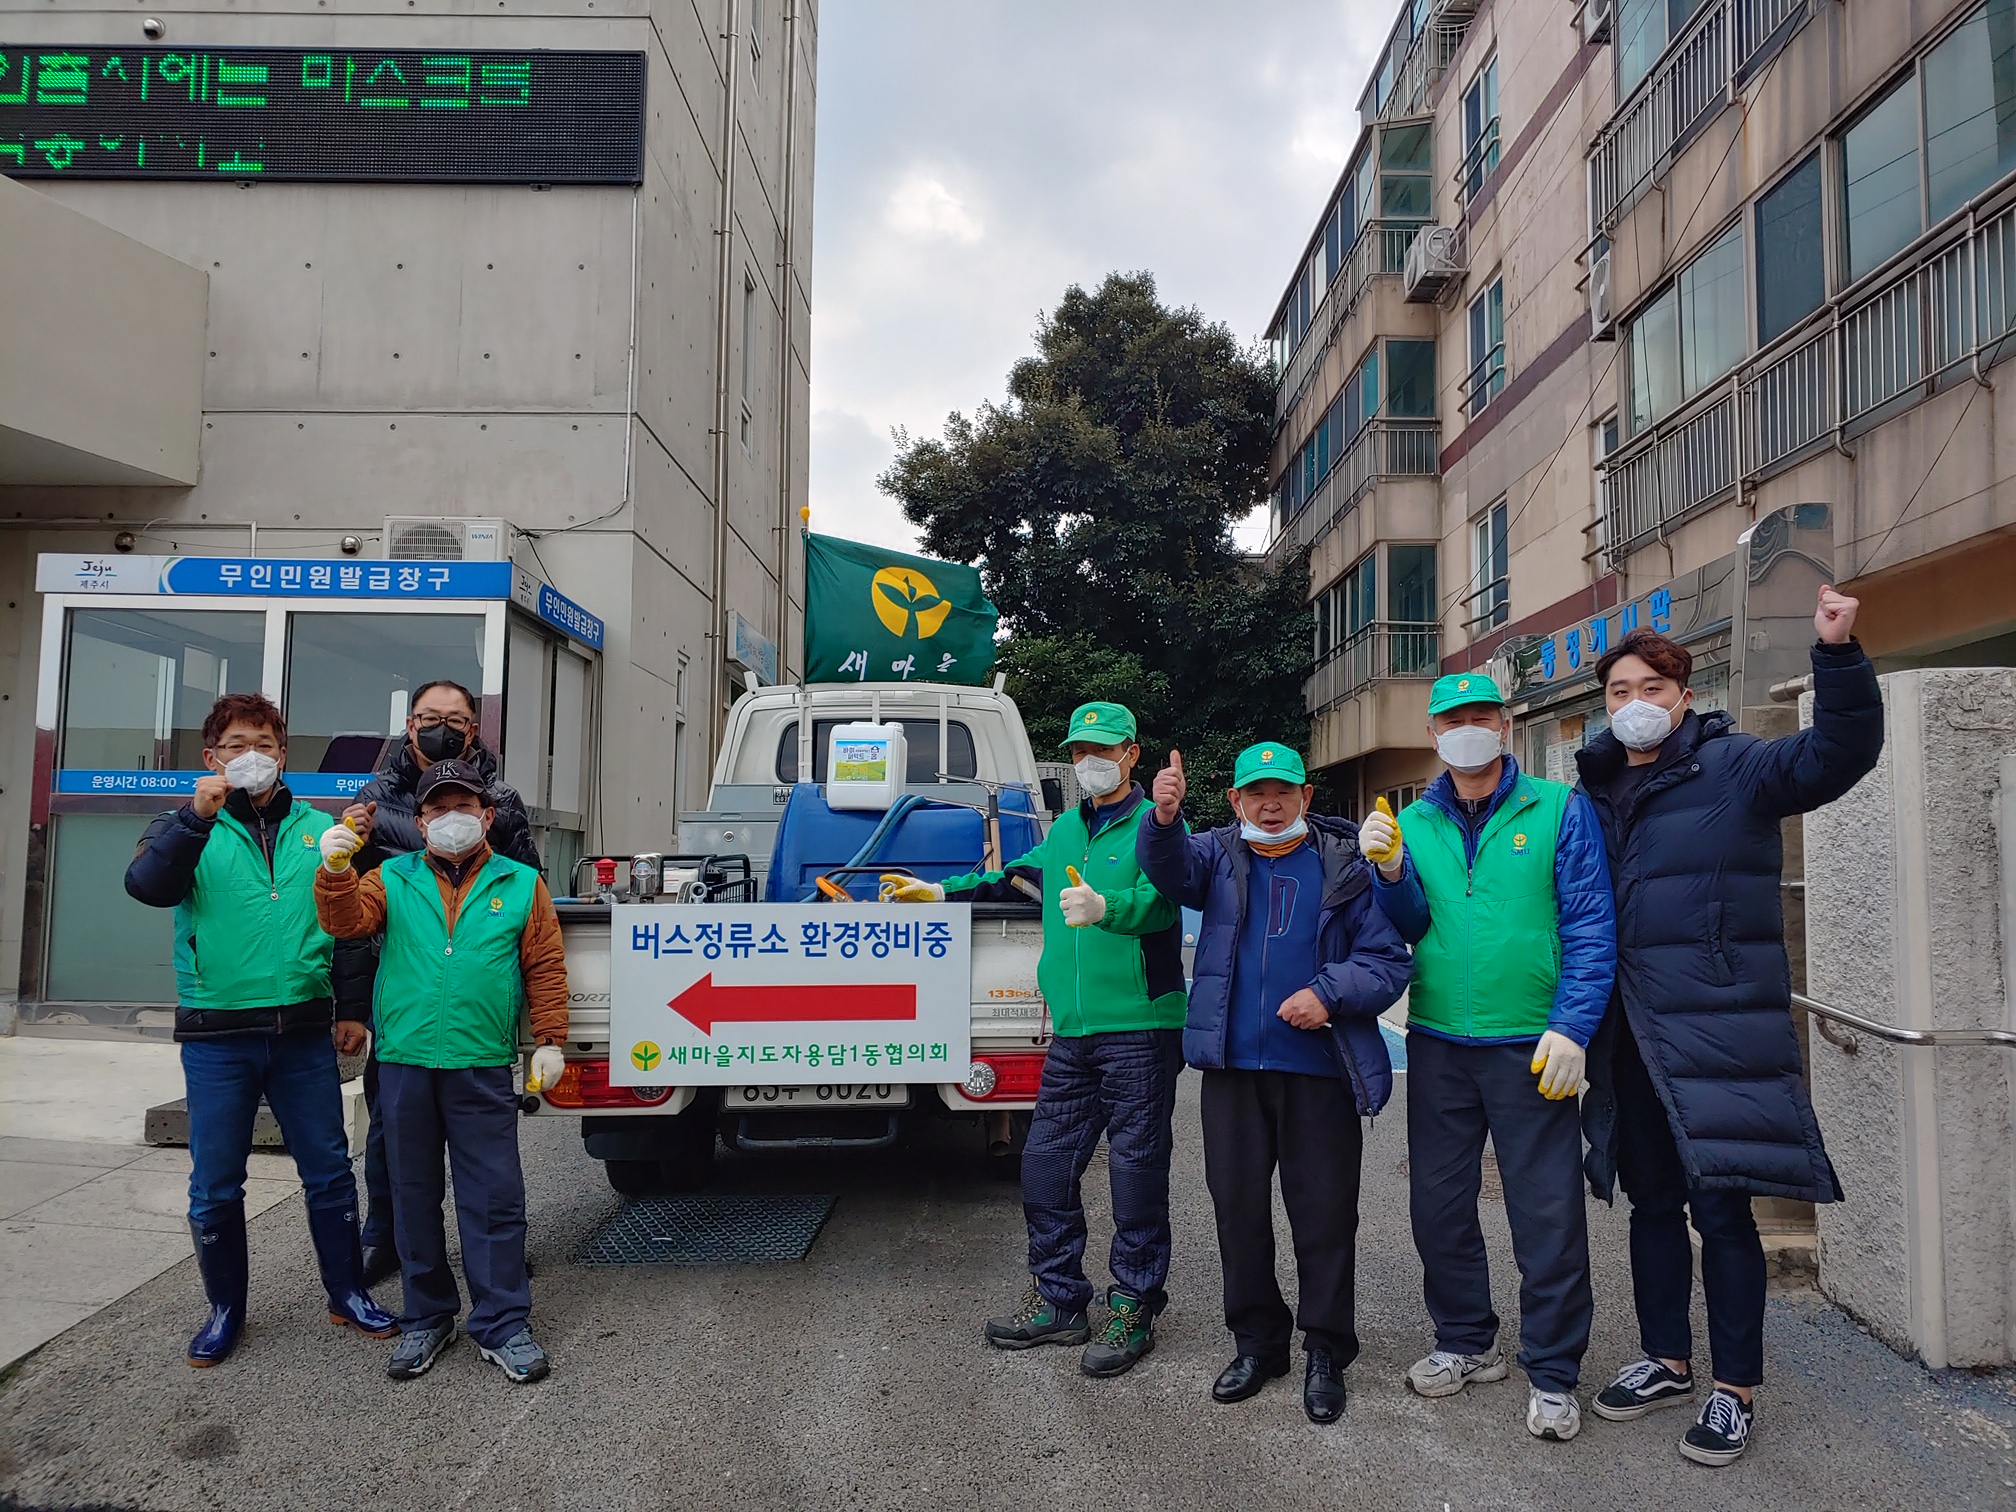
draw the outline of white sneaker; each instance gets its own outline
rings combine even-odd
[[[1530,1392],[1527,1416],[1527,1429],[1535,1438],[1564,1443],[1578,1435],[1581,1427],[1581,1416],[1578,1402],[1572,1393],[1558,1393],[1534,1389]]]
[[[1407,1374],[1408,1385],[1419,1395],[1426,1398],[1438,1398],[1454,1395],[1473,1382],[1493,1382],[1505,1379],[1510,1370],[1499,1351],[1494,1348],[1488,1355],[1465,1355],[1437,1350],[1411,1367]]]

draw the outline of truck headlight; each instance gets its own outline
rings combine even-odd
[[[984,1098],[994,1090],[998,1079],[995,1068],[985,1061],[976,1061],[971,1064],[963,1085],[966,1094],[975,1099]]]

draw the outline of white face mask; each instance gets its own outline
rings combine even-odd
[[[1086,754],[1073,763],[1073,770],[1083,791],[1095,799],[1109,795],[1119,787],[1122,773],[1120,765],[1106,758]]]
[[[478,816],[458,811],[451,811],[426,824],[428,847],[431,851],[452,859],[469,851],[483,838],[483,824]]]
[[[1647,751],[1659,747],[1673,728],[1678,710],[1670,710],[1642,699],[1633,699],[1611,716],[1611,728],[1623,744],[1634,751]]]
[[[1249,843],[1277,844],[1302,838],[1307,832],[1306,814],[1299,812],[1294,820],[1277,832],[1270,832],[1246,818],[1242,807],[1234,807],[1241,822],[1241,839]]]
[[[274,757],[259,751],[247,751],[233,758],[223,766],[223,774],[230,786],[257,794],[266,792],[274,785],[280,770],[279,763]]]
[[[1502,751],[1502,738],[1500,732],[1483,726],[1471,724],[1459,726],[1439,734],[1436,743],[1439,757],[1453,770],[1467,774],[1481,772],[1499,758]]]

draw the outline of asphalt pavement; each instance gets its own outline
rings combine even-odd
[[[566,1121],[536,1120],[522,1126],[532,1213],[535,1327],[555,1361],[547,1383],[514,1388],[463,1339],[427,1378],[396,1385],[382,1375],[388,1347],[324,1323],[298,1195],[254,1221],[252,1326],[226,1366],[193,1372],[181,1352],[202,1310],[193,1264],[184,1262],[77,1326],[0,1376],[0,1507],[492,1509],[760,1507],[1157,1508],[1805,1508],[2016,1507],[2016,1376],[1927,1372],[1895,1355],[1808,1289],[1774,1292],[1767,1322],[1768,1372],[1750,1455],[1720,1472],[1684,1462],[1673,1447],[1688,1418],[1675,1410],[1623,1427],[1589,1417],[1574,1443],[1541,1444],[1523,1431],[1524,1376],[1431,1403],[1407,1392],[1403,1370],[1431,1344],[1406,1217],[1404,1112],[1397,1099],[1368,1137],[1359,1270],[1361,1357],[1351,1368],[1345,1420],[1319,1429],[1301,1415],[1298,1373],[1236,1408],[1212,1403],[1207,1388],[1230,1352],[1219,1309],[1215,1237],[1202,1177],[1194,1075],[1186,1075],[1178,1119],[1175,1269],[1155,1352],[1127,1377],[1099,1382],[1081,1376],[1073,1349],[996,1353],[981,1341],[981,1320],[1019,1298],[1025,1264],[1018,1192],[981,1172],[977,1133],[963,1125],[928,1126],[898,1148],[864,1157],[722,1157],[716,1190],[838,1193],[836,1212],[804,1262],[730,1268],[580,1267],[571,1256],[618,1204]],[[1622,1212],[1591,1203],[1598,1312],[1583,1399],[1634,1353]],[[1485,1204],[1507,1351],[1516,1348],[1516,1287],[1501,1203]],[[1108,1228],[1101,1161],[1087,1180],[1099,1280]]]

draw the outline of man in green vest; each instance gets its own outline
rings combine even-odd
[[[211,1313],[186,1350],[191,1366],[215,1366],[233,1351],[245,1322],[249,1277],[243,1193],[255,1118],[262,1096],[279,1123],[301,1180],[331,1321],[382,1338],[395,1332],[394,1320],[375,1305],[363,1287],[356,1190],[344,1121],[336,1055],[363,1049],[363,1025],[332,1022],[331,939],[317,923],[313,886],[325,818],[285,786],[286,726],[278,707],[257,693],[233,693],[216,700],[203,726],[205,768],[188,805],[153,820],[125,876],[126,891],[144,905],[173,908],[178,1003],[174,1030],[185,1074],[191,1162],[189,1224]]]
[[[338,939],[384,933],[373,1003],[396,1241],[403,1277],[402,1337],[386,1369],[400,1381],[426,1373],[453,1337],[461,1301],[448,1263],[442,1217],[444,1147],[452,1165],[465,1275],[473,1301],[467,1327],[482,1356],[517,1384],[546,1377],[550,1363],[529,1329],[530,1291],[525,1264],[525,1196],[518,1144],[518,1101],[513,1082],[520,1011],[527,1013],[536,1045],[531,1073],[543,1086],[563,1075],[569,1006],[559,919],[544,882],[533,868],[494,853],[485,840],[495,816],[483,771],[458,759],[431,764],[416,787],[417,812],[427,849],[394,857],[361,878],[350,860],[369,836],[371,811],[357,805],[321,837],[314,896],[323,926]]]
[[[1000,1349],[1086,1344],[1080,1367],[1095,1378],[1123,1374],[1153,1347],[1152,1319],[1164,1308],[1172,1244],[1168,1194],[1173,1112],[1186,1010],[1178,909],[1148,882],[1136,860],[1136,831],[1152,807],[1132,773],[1141,753],[1132,712],[1113,702],[1092,702],[1075,710],[1064,740],[1085,798],[1076,811],[1059,816],[1038,846],[996,871],[933,884],[895,875],[884,877],[885,896],[898,901],[1006,901],[1041,896],[1045,934],[1037,978],[1054,1028],[1021,1167],[1032,1282],[1018,1310],[986,1322],[986,1339]],[[1108,1143],[1114,1223],[1107,1325],[1094,1341],[1086,1314],[1095,1294],[1082,1265],[1088,1235],[1080,1179],[1103,1134]]]
[[[1471,1383],[1505,1379],[1478,1205],[1485,1139],[1493,1144],[1521,1279],[1520,1362],[1530,1381],[1526,1428],[1537,1438],[1564,1442],[1580,1432],[1576,1387],[1592,1316],[1578,1102],[1587,1048],[1607,1006],[1616,960],[1614,905],[1600,825],[1588,800],[1564,785],[1524,775],[1505,746],[1507,723],[1502,692],[1487,674],[1444,675],[1431,687],[1429,734],[1447,770],[1395,820],[1383,805],[1359,829],[1360,847],[1376,867],[1375,896],[1415,953],[1408,1012],[1408,1121],[1411,1216],[1436,1347],[1407,1373],[1411,1387],[1426,1398],[1452,1396]]]

